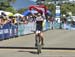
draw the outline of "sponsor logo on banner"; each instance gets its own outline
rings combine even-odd
[[[60,10],[60,6],[56,6],[56,10]]]
[[[60,10],[56,10],[56,13],[60,13]]]
[[[3,30],[0,30],[0,34],[3,34]]]
[[[10,29],[10,37],[12,34],[12,29]]]
[[[60,17],[61,15],[60,6],[56,6],[56,10],[55,17],[56,15],[55,21],[56,19],[59,24],[60,22]]]
[[[4,29],[4,33],[9,33],[8,29]]]
[[[60,13],[60,6],[56,6],[56,17],[59,16],[59,18],[61,14]]]
[[[56,13],[56,17],[60,17],[61,14],[60,13]]]

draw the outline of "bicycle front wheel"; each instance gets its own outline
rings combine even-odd
[[[37,52],[38,54],[41,53],[41,46],[40,37],[38,35],[36,39],[37,40],[36,44],[37,42]]]

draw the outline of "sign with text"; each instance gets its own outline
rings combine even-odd
[[[61,15],[60,12],[61,14],[60,10],[60,6],[56,6],[56,18],[57,16],[60,17]]]

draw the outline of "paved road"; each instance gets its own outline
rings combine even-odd
[[[0,41],[0,47],[10,47],[7,49],[8,48],[4,48],[6,49],[0,48],[0,57],[75,57],[75,31],[61,30],[49,30],[45,32],[44,31],[44,35],[45,39],[44,38],[45,42],[44,40],[45,44],[44,48],[45,46],[45,48],[49,48],[49,50],[45,49],[42,49],[42,53],[39,55],[36,54],[36,49],[21,49],[27,47],[32,47],[33,48],[35,43],[34,40],[35,42],[34,35],[34,34],[22,36],[17,38],[10,39],[8,40]],[[13,47],[17,47],[14,49],[10,49]]]

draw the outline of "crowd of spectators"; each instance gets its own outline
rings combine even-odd
[[[15,15],[11,16],[8,16],[6,15],[2,12],[0,16],[0,25],[3,25],[8,23],[15,24],[21,24],[22,23],[27,24],[29,22],[34,22],[35,21],[35,17],[32,16],[34,15],[22,16],[13,16]]]

